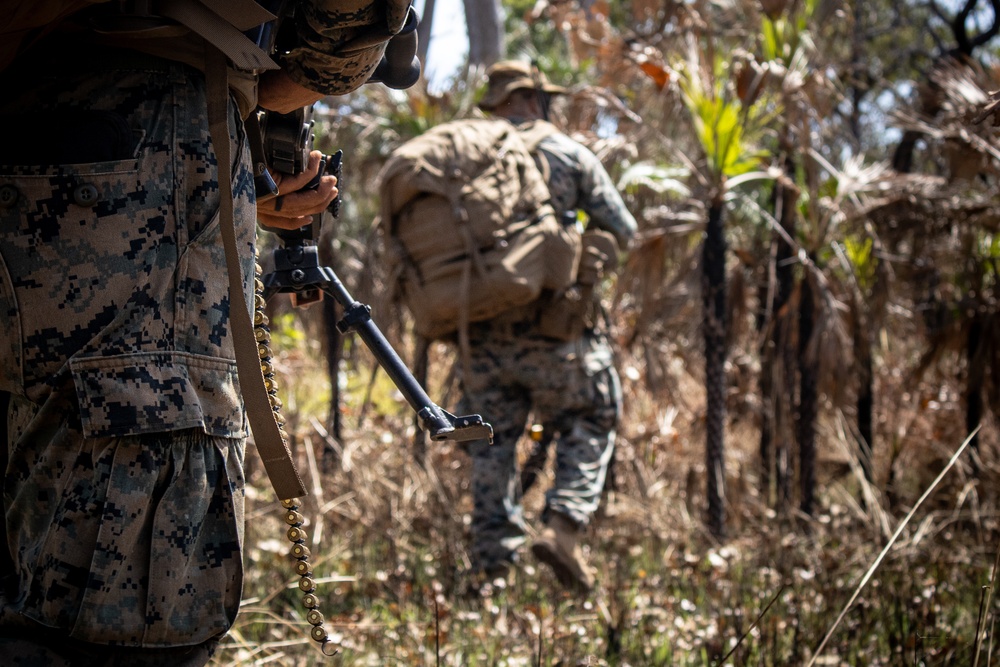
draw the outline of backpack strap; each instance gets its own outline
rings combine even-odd
[[[447,188],[447,197],[452,208],[453,218],[458,221],[458,229],[466,249],[466,257],[462,263],[462,270],[459,282],[459,304],[457,328],[458,344],[463,368],[467,374],[471,369],[471,344],[469,336],[470,317],[469,312],[469,300],[473,270],[480,275],[485,275],[485,268],[469,224],[469,214],[461,199],[462,186],[458,183],[463,177],[462,171],[451,168],[445,177],[453,180],[452,187]],[[455,151],[460,150],[456,144]]]
[[[559,132],[558,128],[544,120],[537,120],[517,125],[517,130],[543,177],[547,185],[551,175],[551,170],[547,159],[542,151],[538,150],[540,143],[546,138]]]
[[[270,70],[280,68],[266,53],[242,32],[277,18],[253,0],[160,0],[154,3],[154,9],[163,16],[174,20],[196,33],[225,54],[238,70]]]

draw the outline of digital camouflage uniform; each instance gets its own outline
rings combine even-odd
[[[56,53],[25,65],[20,60],[2,76],[6,100],[0,104],[0,400],[7,407],[3,504],[8,552],[0,555],[0,663],[31,665],[85,664],[95,645],[174,648],[156,652],[163,664],[203,664],[236,617],[241,597],[244,489],[243,462],[247,423],[239,390],[229,315],[230,300],[220,228],[217,164],[209,132],[204,75],[193,67],[152,56],[94,46],[76,54]],[[298,75],[321,80],[312,90],[341,94],[362,84],[374,68],[389,36],[385,28],[336,32],[346,5],[356,26],[385,18],[383,2],[332,2],[325,15],[318,0],[309,17],[315,26]],[[231,99],[232,178],[237,236],[246,296],[252,304],[255,228],[253,180],[240,113]],[[367,35],[367,43],[342,57],[350,65],[319,77],[311,67],[324,59],[308,55],[324,36],[334,52],[354,35]],[[124,647],[117,664],[148,664]],[[34,649],[17,641],[38,636]]]
[[[592,322],[579,339],[562,341],[540,334],[536,317],[545,306],[544,301],[488,321],[470,325],[471,363],[463,378],[463,393],[459,413],[478,412],[494,427],[494,444],[479,440],[470,445],[474,507],[471,530],[474,557],[479,568],[488,572],[516,559],[516,550],[525,541],[520,482],[516,461],[516,444],[525,431],[529,415],[556,432],[555,484],[546,494],[543,520],[556,511],[580,526],[586,526],[597,508],[614,447],[615,431],[621,407],[621,390],[606,332],[599,322]],[[597,157],[584,146],[555,130],[537,145],[548,163],[549,189],[557,217],[580,208],[589,215],[589,225],[612,233],[624,249],[636,230],[636,223]]]

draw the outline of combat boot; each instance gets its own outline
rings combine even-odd
[[[538,560],[550,566],[562,586],[567,589],[580,593],[587,593],[594,587],[594,576],[584,559],[578,541],[580,531],[576,524],[562,514],[553,513],[542,533],[532,544],[531,551]]]

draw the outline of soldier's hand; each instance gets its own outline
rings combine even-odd
[[[285,229],[297,229],[313,222],[313,215],[323,212],[339,194],[336,177],[328,174],[321,177],[317,187],[313,189],[302,189],[311,182],[318,172],[322,155],[321,151],[315,150],[310,153],[308,165],[301,173],[294,176],[272,172],[272,176],[277,184],[279,195],[265,202],[258,203],[257,216],[260,223],[266,227]]]

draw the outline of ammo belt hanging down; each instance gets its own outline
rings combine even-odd
[[[286,536],[292,544],[291,555],[296,558],[295,569],[306,610],[306,621],[311,625],[310,638],[319,644],[324,655],[331,656],[338,654],[338,648],[325,629],[310,563],[310,551],[305,545],[307,535],[301,526],[304,521],[296,499],[307,494],[296,469],[287,439],[276,419],[279,415],[275,386],[270,371],[271,393],[266,386],[262,365],[269,361],[270,353],[268,345],[266,322],[256,327],[250,319],[250,310],[245,296],[236,240],[232,183],[232,156],[229,131],[228,76],[226,54],[211,48],[207,59],[206,78],[210,135],[217,155],[220,190],[220,225],[226,258],[230,297],[230,314],[240,387],[256,445],[272,485],[285,511],[284,520],[288,527]],[[263,319],[263,286],[255,276],[255,313]],[[259,330],[264,337],[259,344],[255,334]]]

